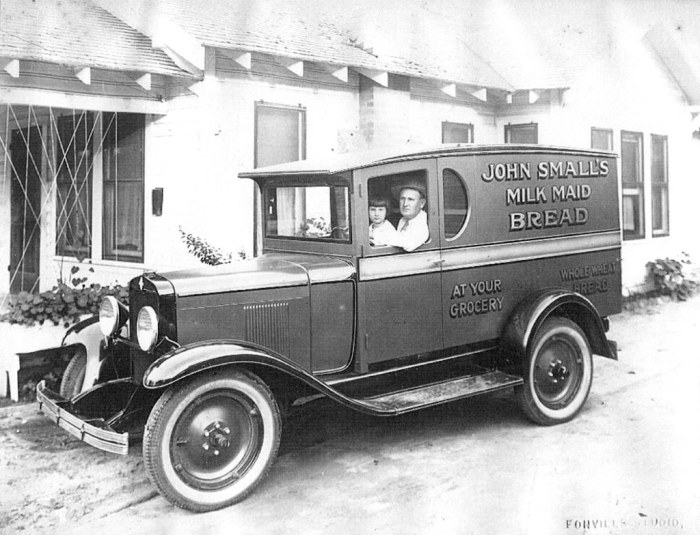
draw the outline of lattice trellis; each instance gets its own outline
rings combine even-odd
[[[10,192],[11,229],[3,231],[3,242],[10,234],[10,291],[38,291],[38,244],[43,218],[56,217],[56,252],[81,259],[89,255],[92,243],[91,206],[91,190],[93,166],[96,160],[92,155],[102,151],[109,124],[99,128],[98,114],[84,110],[55,109],[50,107],[18,106],[7,104],[0,114],[4,119],[4,128],[0,129],[0,148],[3,154],[2,176],[3,190]],[[53,199],[57,210],[53,215]],[[116,116],[109,114],[111,122]]]

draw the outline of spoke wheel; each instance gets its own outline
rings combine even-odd
[[[592,382],[592,355],[586,336],[577,324],[565,318],[554,317],[546,320],[538,331],[532,343],[524,367],[525,385],[519,389],[521,405],[526,415],[537,424],[551,425],[571,420],[582,408],[587,398]]]
[[[64,371],[59,388],[59,392],[62,397],[66,399],[71,399],[81,392],[85,378],[87,359],[85,350],[82,346],[76,348],[72,357]]]
[[[148,474],[163,496],[177,506],[194,511],[208,511],[232,504],[245,498],[264,477],[274,461],[279,445],[281,427],[278,407],[268,387],[256,376],[242,371],[206,373],[182,385],[175,385],[165,392],[151,412],[144,437],[144,460]]]

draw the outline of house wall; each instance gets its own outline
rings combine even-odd
[[[254,210],[254,182],[237,178],[238,173],[254,166],[255,103],[260,101],[294,107],[300,106],[306,110],[306,154],[309,158],[331,152],[345,152],[362,148],[363,142],[359,139],[358,74],[353,75],[345,84],[319,68],[307,67],[302,80],[268,57],[262,57],[248,72],[220,52],[214,59],[216,71],[197,88],[197,93],[172,100],[169,113],[153,122],[148,136],[147,163],[146,265],[152,269],[171,269],[199,263],[186,251],[178,229],[198,235],[225,251],[253,254]],[[150,190],[155,187],[164,187],[163,216],[150,216]]]
[[[200,264],[186,250],[178,229],[201,236],[225,251],[253,254],[254,210],[254,183],[236,178],[239,172],[254,166],[255,103],[261,101],[306,109],[306,156],[310,158],[334,152],[340,153],[385,145],[435,145],[441,142],[443,121],[473,124],[476,143],[503,143],[505,124],[537,122],[540,144],[590,147],[591,127],[613,128],[614,150],[619,151],[621,129],[644,133],[645,238],[623,243],[623,285],[631,292],[645,287],[647,262],[660,256],[677,256],[682,249],[698,256],[693,230],[695,205],[699,190],[700,141],[691,138],[689,113],[683,97],[650,51],[637,39],[616,48],[610,58],[591,63],[567,91],[542,90],[536,104],[485,104],[458,87],[457,99],[443,94],[437,81],[392,76],[388,87],[382,87],[350,70],[348,82],[337,80],[322,65],[306,63],[303,79],[290,72],[272,56],[255,55],[251,71],[239,66],[225,52],[208,49],[206,79],[190,87],[158,88],[177,96],[167,101],[168,113],[147,115],[145,187],[145,257],[142,265],[93,259],[90,282],[124,282],[147,269],[166,270]],[[651,238],[650,137],[651,133],[669,136],[670,237]],[[52,287],[58,277],[64,276],[77,261],[55,256],[55,188],[45,183],[43,199],[46,210],[42,219],[42,290]],[[0,228],[10,229],[10,185],[6,166],[0,166]],[[99,110],[136,111],[105,96],[103,100],[75,101]],[[101,216],[101,165],[96,165],[94,219]],[[151,193],[154,188],[164,189],[163,215],[152,214]],[[0,262],[9,263],[9,231],[0,239]],[[8,290],[8,277],[0,279],[0,295]]]
[[[416,95],[409,79],[392,78],[388,87],[381,87],[351,71],[347,82],[338,81],[321,67],[306,64],[303,80],[292,74],[270,57],[258,56],[250,71],[245,70],[220,51],[214,54],[212,71],[196,89],[196,94],[174,98],[167,115],[156,118],[150,126],[147,141],[146,203],[146,265],[150,269],[164,270],[199,264],[197,260],[187,253],[178,229],[198,235],[225,251],[253,254],[254,210],[254,185],[252,181],[236,178],[238,173],[254,166],[255,103],[261,101],[306,109],[306,157],[311,158],[335,152],[340,153],[387,145],[440,144],[443,121],[473,123],[480,142],[494,142],[496,132],[493,114],[484,112],[489,108],[476,109],[462,99],[431,98],[423,91]],[[151,216],[150,191],[156,187],[164,188],[163,216]]]
[[[591,127],[613,129],[613,149],[619,156],[622,130],[641,132],[643,136],[644,208],[644,239],[624,240],[622,254],[623,289],[626,294],[651,289],[651,282],[645,265],[656,258],[669,256],[679,258],[682,251],[687,251],[697,259],[699,251],[693,229],[692,216],[698,196],[698,142],[692,139],[690,128],[690,114],[684,97],[648,48],[639,40],[623,40],[609,60],[593,63],[564,94],[560,102],[554,97],[550,106],[532,105],[530,114],[519,108],[510,113],[506,110],[497,121],[499,133],[502,139],[504,124],[534,121],[538,124],[539,144],[591,147]],[[652,237],[651,186],[651,134],[668,135],[668,160],[670,235],[665,237]],[[618,158],[618,176],[620,176],[620,162]]]
[[[92,84],[87,85],[78,80],[70,68],[43,62],[23,61],[21,65],[21,76],[14,78],[4,72],[0,73],[0,90],[3,94],[0,109],[0,139],[9,143],[12,131],[18,127],[25,128],[28,122],[42,128],[44,139],[41,200],[40,291],[48,290],[56,284],[58,279],[69,280],[71,267],[78,265],[82,269],[78,276],[89,276],[88,282],[111,283],[117,281],[124,282],[144,270],[145,264],[133,265],[99,260],[100,234],[95,232],[94,257],[81,263],[71,257],[56,257],[56,187],[54,177],[53,161],[49,167],[45,157],[56,153],[50,146],[50,137],[47,132],[52,119],[63,113],[80,113],[84,110],[144,113],[165,111],[165,105],[160,101],[167,85],[163,76],[152,76],[152,91],[146,93],[128,74],[92,69]],[[0,244],[0,266],[9,266],[10,260],[11,178],[9,160],[0,143]],[[95,188],[93,218],[93,230],[101,215],[101,164],[97,161],[93,167]],[[0,277],[0,309],[10,288],[10,272],[2,270],[9,275]],[[145,203],[150,214],[150,196]]]
[[[178,229],[201,236],[224,251],[252,255],[254,220],[253,214],[254,182],[236,178],[239,172],[254,166],[255,103],[259,101],[292,106],[300,106],[306,109],[306,153],[308,157],[329,152],[346,152],[366,147],[359,134],[358,89],[360,76],[353,73],[347,83],[337,80],[320,67],[309,66],[303,79],[288,71],[271,57],[259,57],[252,72],[237,66],[226,56],[211,51],[211,69],[205,80],[190,91],[183,86],[172,90],[179,95],[168,102],[168,114],[147,115],[145,141],[144,228],[145,252],[143,264],[101,260],[102,168],[97,147],[93,173],[93,258],[78,262],[75,258],[55,256],[56,214],[55,183],[48,181],[42,191],[41,244],[41,291],[51,288],[59,278],[70,278],[71,268],[79,266],[78,276],[88,276],[88,281],[104,284],[123,283],[146,270],[165,270],[199,265],[199,261],[188,253]],[[0,167],[0,221],[7,230],[0,241],[0,261],[9,264],[10,181],[4,165]],[[153,189],[160,187],[165,191],[162,216],[153,215],[151,197]],[[0,279],[0,296],[9,290],[9,278]],[[111,110],[108,97],[93,108]],[[0,113],[7,113],[7,107],[3,106]]]
[[[411,141],[420,145],[429,145],[433,146],[442,142],[442,124],[447,121],[457,123],[470,124],[474,125],[474,137],[475,143],[499,143],[503,141],[498,138],[498,133],[495,113],[492,106],[488,106],[463,92],[459,92],[456,98],[449,97],[440,91],[436,84],[420,80],[412,80],[412,97],[409,112]],[[400,112],[405,114],[404,109]]]

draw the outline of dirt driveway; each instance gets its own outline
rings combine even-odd
[[[696,341],[700,326],[700,295],[685,303],[663,302],[613,317],[611,335],[621,346],[620,362],[597,358],[592,392],[582,414],[570,424],[547,429],[530,424],[520,415],[516,402],[508,393],[466,400],[388,420],[355,415],[324,402],[313,403],[285,427],[281,454],[268,479],[244,503],[219,511],[198,516],[174,508],[154,492],[145,475],[138,444],[124,457],[101,452],[85,445],[53,426],[32,403],[0,407],[0,533],[189,533],[344,533],[575,534],[700,534],[700,424],[700,352]]]

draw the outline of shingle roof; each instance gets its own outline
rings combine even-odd
[[[610,38],[609,13],[602,2],[583,0],[559,1],[543,0],[450,0],[425,2],[418,0],[235,0],[151,0],[148,8],[175,22],[207,46],[256,51],[271,54],[379,70],[419,77],[506,90],[566,87],[595,59],[606,53]]]
[[[611,58],[615,50],[614,36],[622,23],[634,22],[641,31],[665,17],[684,29],[700,15],[700,3],[675,0],[606,1],[602,0],[307,0],[144,0],[132,4],[142,17],[159,17],[174,22],[205,46],[251,51],[306,60],[389,72],[430,79],[506,90],[568,87],[595,62]],[[88,0],[3,0],[0,4],[0,56],[40,60],[71,65],[187,76],[164,52],[153,48],[149,38]]]
[[[171,59],[162,51],[152,48],[150,39],[128,26],[88,0],[3,0],[0,4],[0,56],[29,60],[44,61],[78,67],[89,67],[125,71],[136,71],[175,76],[189,75],[175,65]]]
[[[455,36],[449,48],[437,50],[430,43],[438,36],[421,34],[409,35],[405,46],[392,53],[375,53],[362,43],[357,20],[353,20],[354,9],[351,2],[339,2],[259,0],[255,1],[234,0],[152,0],[148,8],[175,22],[207,46],[254,51],[306,60],[386,71],[393,73],[496,88],[511,89],[510,84],[483,59]]]

